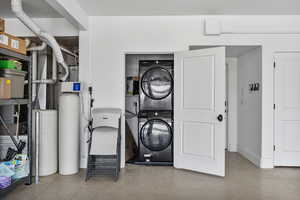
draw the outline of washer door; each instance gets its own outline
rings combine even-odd
[[[153,67],[144,73],[141,79],[141,87],[144,94],[150,98],[155,100],[159,100],[164,98],[166,97],[172,92],[173,88],[173,80],[172,76],[169,71],[161,67]]]
[[[161,151],[165,149],[171,144],[172,140],[172,130],[169,124],[166,122],[160,119],[152,119],[148,121],[142,126],[142,127],[140,131],[140,136],[142,144],[147,148],[152,151]]]

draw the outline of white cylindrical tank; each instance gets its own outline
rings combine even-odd
[[[59,173],[62,175],[69,175],[74,174],[79,172],[79,131],[79,113],[80,109],[79,98],[78,94],[72,93],[62,93],[59,98]]]
[[[47,176],[53,174],[57,172],[58,162],[58,137],[57,116],[58,114],[56,110],[34,110],[33,113],[33,127],[35,127],[36,120],[35,119],[35,113],[38,112],[40,113],[39,124],[40,129],[39,132],[39,176]],[[35,138],[34,141],[33,149],[35,153],[35,151],[36,144],[35,143]],[[33,166],[33,171],[35,174],[35,163]],[[34,157],[34,164],[35,162],[35,155],[37,154],[33,153]],[[35,128],[32,129],[35,130]]]

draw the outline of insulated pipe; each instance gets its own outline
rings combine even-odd
[[[32,77],[33,83],[37,80],[37,55],[38,55],[37,51],[41,51],[45,49],[47,46],[48,45],[44,42],[39,46],[35,46],[28,49],[26,50],[31,51],[32,51]],[[33,84],[32,88],[33,99],[35,99],[37,94],[36,93],[36,84]]]
[[[65,62],[60,47],[54,37],[46,32],[40,29],[38,25],[23,11],[22,4],[22,0],[11,0],[12,11],[16,14],[17,18],[28,28],[35,34],[43,41],[47,43],[50,47],[51,46],[56,56],[57,62],[63,67],[65,71],[65,75],[60,79],[64,81],[68,78],[69,74],[69,70],[68,67]]]

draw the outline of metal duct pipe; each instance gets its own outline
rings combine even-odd
[[[12,11],[16,14],[17,18],[28,28],[35,34],[43,41],[47,43],[53,49],[54,53],[56,56],[57,62],[63,67],[65,71],[65,75],[63,76],[61,80],[65,82],[69,75],[69,70],[67,65],[64,60],[60,47],[54,37],[46,32],[40,29],[40,27],[23,11],[22,4],[22,0],[11,0]]]

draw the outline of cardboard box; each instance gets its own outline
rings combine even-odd
[[[25,40],[22,39],[11,35],[3,32],[0,32],[0,48],[4,48],[18,53],[26,55],[26,45]]]
[[[0,18],[0,32],[5,32],[5,23],[4,19]]]
[[[11,80],[6,78],[0,78],[0,99],[10,99],[11,97]]]

